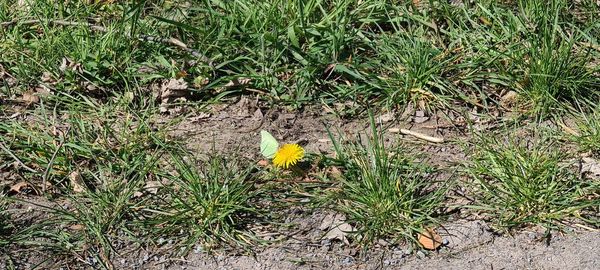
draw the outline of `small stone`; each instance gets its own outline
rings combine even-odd
[[[390,244],[386,241],[382,239],[378,239],[378,244],[384,247],[388,245]]]
[[[418,251],[416,254],[416,256],[420,259],[424,259],[426,255],[422,251]]]
[[[528,236],[530,240],[536,240],[537,238],[537,234],[532,232],[527,234],[529,235]]]
[[[413,252],[412,248],[407,248],[409,249],[404,250],[404,254],[407,255],[413,254],[411,253]]]
[[[447,239],[443,239],[442,244],[445,246],[449,245],[449,240]]]
[[[388,113],[381,115],[378,120],[380,121],[378,122],[382,122],[384,123],[394,120],[394,114],[392,113]]]

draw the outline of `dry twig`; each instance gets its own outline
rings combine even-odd
[[[406,129],[401,129],[393,128],[388,130],[393,133],[401,133],[401,134],[413,136],[419,139],[434,143],[440,143],[444,142],[444,138],[440,138],[434,137]]]

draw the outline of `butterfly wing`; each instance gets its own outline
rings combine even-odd
[[[261,153],[264,157],[269,159],[273,158],[279,147],[279,144],[275,138],[268,132],[264,130],[261,130],[261,140],[260,149]]]

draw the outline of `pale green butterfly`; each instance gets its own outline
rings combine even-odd
[[[260,150],[262,155],[266,158],[270,159],[274,157],[279,147],[279,144],[275,138],[268,132],[264,130],[261,130],[261,139]]]

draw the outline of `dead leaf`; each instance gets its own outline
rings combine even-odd
[[[347,238],[347,234],[354,231],[354,228],[349,224],[344,222],[333,228],[324,236],[324,239],[335,240],[335,239],[339,240],[343,242],[347,245],[349,245],[349,242]]]
[[[514,91],[510,91],[501,97],[500,102],[501,106],[504,107],[511,107],[515,105],[518,97],[518,93]]]
[[[74,61],[67,57],[63,57],[65,58],[62,58],[61,65],[59,66],[59,70],[62,72],[64,72],[68,70],[79,73],[81,73],[83,72],[83,68],[81,64]]]
[[[144,190],[148,192],[150,194],[155,194],[158,192],[158,188],[162,185],[159,181],[148,181],[144,187]]]
[[[332,225],[336,216],[336,214],[328,214],[328,215],[324,217],[320,226],[319,225],[319,229],[324,231],[329,229]]]
[[[84,191],[85,191],[85,189],[80,183],[84,182],[83,181],[81,176],[79,172],[78,171],[74,171],[69,174],[70,183],[72,188],[75,193],[80,193]]]
[[[344,215],[340,214],[329,214],[323,219],[322,223],[319,227],[319,229],[324,230],[330,229],[327,233],[322,239],[335,240],[339,240],[343,242],[348,245],[349,243],[347,238],[347,234],[355,231],[355,228],[351,225],[345,222],[346,219]]]
[[[40,98],[36,95],[30,92],[24,92],[22,96],[21,101],[29,105],[30,104],[38,103],[40,100]]]
[[[181,71],[177,72],[176,77],[177,79],[184,78],[188,76],[188,73],[184,70],[179,70]]]
[[[15,184],[10,187],[9,193],[14,193],[12,194],[20,193],[24,193],[28,191],[29,190],[34,190],[28,182],[23,181]]]
[[[85,229],[85,226],[81,224],[76,224],[69,226],[69,229],[76,231],[80,231]]]
[[[200,112],[195,116],[188,119],[193,123],[199,122],[200,120],[209,118],[212,115],[209,113],[204,112]]]
[[[253,114],[253,118],[257,119],[261,119],[265,116],[264,115],[260,108],[258,108],[258,110],[257,108]]]
[[[99,93],[102,89],[99,87],[91,83],[85,82],[84,85],[86,90],[91,93]]]
[[[416,110],[415,113],[415,115],[413,119],[413,122],[418,123],[422,123],[427,121],[428,119],[429,121],[429,117],[426,116],[424,111],[422,110]]]
[[[421,245],[426,249],[430,250],[434,250],[438,248],[442,243],[442,239],[440,235],[432,228],[428,228],[423,231],[423,232],[418,234],[418,240]]]
[[[224,87],[234,87],[243,85],[247,85],[251,83],[251,79],[250,78],[240,77],[241,78],[236,78],[230,81],[226,84],[225,83]]]
[[[581,173],[593,177],[594,179],[600,177],[600,163],[598,160],[591,158],[587,157],[583,157],[585,158],[582,158]]]
[[[257,165],[261,167],[267,167],[269,165],[269,161],[265,160],[261,160],[257,162]]]
[[[158,181],[147,181],[144,187],[139,191],[134,192],[133,197],[135,198],[143,196],[145,193],[148,194],[157,194],[159,187],[163,186],[162,185],[162,183]]]
[[[48,87],[46,85],[40,84],[34,89],[36,89],[36,93],[38,97],[46,97],[52,94],[52,90]]]
[[[45,83],[54,83],[55,81],[51,73],[49,72],[43,72],[41,76],[41,81]]]
[[[389,122],[394,120],[395,116],[394,117],[394,113],[389,112],[384,114],[383,114],[378,117],[378,122],[385,123]]]
[[[160,96],[162,100],[166,100],[166,99],[186,96],[188,94],[187,87],[188,89],[188,85],[187,83],[184,79],[180,78],[181,79],[171,79],[162,84],[161,88],[161,92]]]

